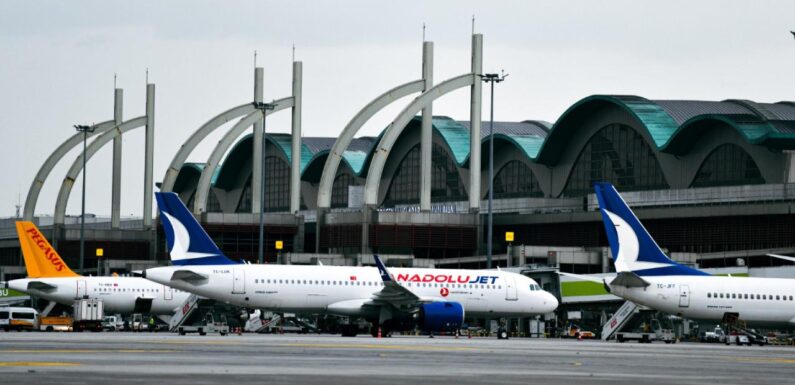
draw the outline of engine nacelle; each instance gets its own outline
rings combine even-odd
[[[460,328],[464,321],[464,308],[462,304],[455,302],[436,302],[427,304],[421,305],[417,321],[418,327],[424,331],[435,332],[450,330],[455,330]]]

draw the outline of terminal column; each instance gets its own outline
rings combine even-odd
[[[254,123],[253,130],[252,168],[251,187],[251,205],[252,213],[258,213],[262,210],[261,205],[262,200],[261,181],[263,162],[262,163],[263,120],[261,119]],[[255,69],[254,94],[254,102],[263,102],[263,86],[264,70],[260,66]]]
[[[121,134],[113,138],[112,182],[111,217],[111,229],[120,229],[120,205],[121,185],[122,151],[122,137]],[[116,87],[114,94],[114,125],[118,127],[123,121],[123,90]]]
[[[421,130],[421,154],[420,173],[421,177],[420,190],[420,208],[422,212],[429,212],[431,208],[432,160],[432,104],[428,104],[422,111]],[[422,74],[424,83],[423,93],[433,86],[433,42],[423,42],[423,53]]]

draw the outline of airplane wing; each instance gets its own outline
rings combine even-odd
[[[171,280],[180,280],[191,284],[196,285],[204,283],[208,280],[208,276],[189,270],[180,269],[175,271],[172,275]]]
[[[45,292],[49,292],[53,291],[57,289],[57,287],[46,283],[41,281],[29,281],[27,287],[30,290],[35,290]]]
[[[420,297],[404,286],[393,280],[386,267],[378,256],[374,255],[375,261],[384,284],[383,289],[374,295],[372,299],[377,302],[386,302],[398,308],[417,305],[422,303],[435,302],[435,299],[431,298]]]
[[[795,257],[790,256],[786,256],[774,254],[767,254],[767,256],[768,256],[785,260],[792,262],[795,262]]]

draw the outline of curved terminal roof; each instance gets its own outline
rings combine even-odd
[[[631,95],[593,95],[579,101],[566,110],[554,124],[536,120],[517,122],[494,122],[495,139],[511,144],[531,161],[553,165],[569,142],[568,138],[580,129],[581,123],[601,108],[610,107],[623,109],[637,121],[658,151],[673,153],[685,153],[693,141],[708,127],[722,126],[736,130],[749,143],[778,148],[795,148],[795,102],[761,103],[745,100],[705,101],[671,100],[651,100]],[[467,166],[469,155],[469,121],[456,121],[446,116],[434,116],[433,121],[434,132],[444,141],[459,167]],[[319,138],[307,137],[302,140],[301,172],[321,173],[330,149],[337,138]],[[365,175],[379,137],[355,138],[341,158],[358,177]],[[234,178],[233,172],[224,170],[239,170],[240,162],[250,160],[250,134],[243,137],[229,153],[213,179],[213,184],[219,187],[232,184],[226,178]],[[266,139],[279,149],[289,161],[291,157],[290,134],[266,134]],[[481,143],[488,141],[489,121],[483,121],[481,128]],[[409,127],[420,125],[422,119],[418,116],[409,122]],[[186,167],[202,167],[199,165],[186,163]]]

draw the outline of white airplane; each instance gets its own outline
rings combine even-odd
[[[173,315],[175,309],[182,305],[190,294],[138,277],[121,277],[117,276],[101,277],[81,276],[72,271],[32,222],[17,221],[16,225],[23,256],[29,278],[10,280],[5,287],[62,304],[71,306],[76,299],[102,299],[105,313],[117,313],[121,314],[142,313],[165,316]]]
[[[376,334],[379,326],[386,333],[395,330],[413,329],[415,325],[428,332],[457,329],[464,322],[464,316],[497,318],[504,317],[525,317],[550,313],[556,309],[559,301],[551,294],[542,290],[534,280],[519,274],[502,271],[402,268],[387,269],[379,258],[374,257],[378,267],[270,265],[238,264],[225,257],[174,193],[155,193],[173,266],[146,269],[143,274],[145,278],[202,296],[243,307],[293,313],[330,314],[363,318],[373,323],[372,334]]]
[[[597,183],[595,189],[617,273],[616,277],[599,278],[570,274],[564,274],[601,283],[613,294],[633,302],[668,313],[691,319],[721,322],[725,316],[743,320],[750,326],[792,328],[795,324],[795,280],[789,279],[713,276],[699,270],[676,263],[665,255],[612,185],[607,183]]]

